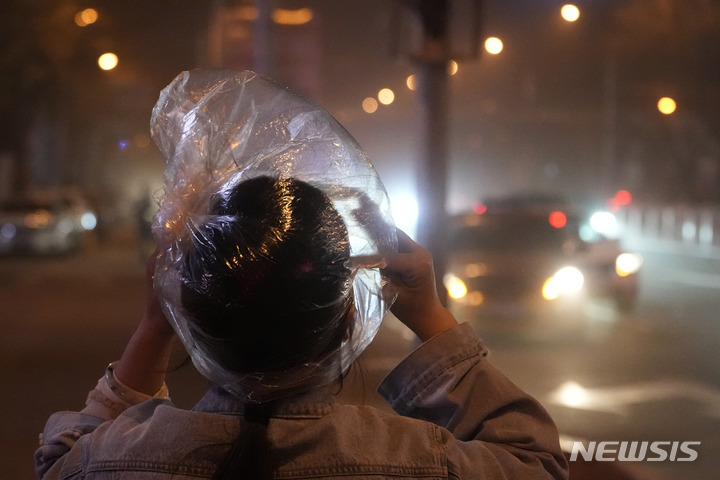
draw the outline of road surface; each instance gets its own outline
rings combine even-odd
[[[555,419],[566,441],[701,441],[696,462],[635,462],[630,466],[634,471],[690,480],[715,479],[720,466],[720,390],[720,331],[716,312],[720,311],[720,281],[715,264],[647,251],[638,310],[632,314],[619,315],[609,305],[591,304],[575,324],[513,325],[480,321],[473,323],[492,348],[491,359],[515,381],[543,402]],[[129,244],[114,247],[94,244],[78,255],[54,258],[0,258],[0,298],[4,331],[0,339],[0,392],[2,396],[1,422],[6,433],[0,441],[0,478],[18,480],[34,479],[32,455],[46,416],[60,409],[78,409],[108,362],[118,358],[141,313],[144,266],[137,251]],[[339,396],[344,401],[387,407],[374,390],[378,382],[417,342],[393,317],[387,318],[376,340],[351,371]],[[176,404],[189,408],[205,389],[205,382],[187,365],[170,374],[168,381]],[[173,363],[179,367],[185,358],[179,348]]]

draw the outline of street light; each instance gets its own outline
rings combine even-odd
[[[118,57],[113,53],[108,52],[101,55],[98,59],[98,65],[101,69],[106,71],[114,69],[118,64]]]
[[[494,55],[501,53],[504,47],[503,41],[496,37],[490,37],[485,40],[484,45],[486,51],[491,54]]]
[[[578,20],[580,15],[580,11],[578,7],[572,4],[565,4],[561,9],[561,14],[562,18],[568,22],[574,22]]]
[[[675,100],[669,97],[663,97],[658,100],[657,107],[660,112],[665,115],[669,115],[673,114],[676,110],[677,106]]]
[[[390,105],[395,99],[395,94],[391,89],[387,88],[382,88],[378,93],[378,99],[381,104],[386,105]]]
[[[406,79],[406,85],[409,90],[413,91],[417,90],[417,79],[415,75],[411,73]]]
[[[362,105],[363,110],[367,113],[372,113],[376,112],[378,108],[378,103],[376,99],[371,97],[368,97],[363,100]]]
[[[74,20],[77,26],[81,27],[85,27],[94,23],[98,20],[98,13],[95,9],[87,8],[75,14]]]

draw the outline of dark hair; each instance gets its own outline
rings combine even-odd
[[[209,213],[215,217],[199,228],[184,263],[181,293],[183,308],[193,317],[190,323],[195,338],[224,368],[237,372],[257,372],[280,371],[318,359],[338,347],[347,331],[347,316],[352,307],[350,270],[346,266],[349,255],[349,239],[344,222],[326,195],[308,183],[292,178],[279,179],[263,176],[240,182],[229,192],[218,196]]]
[[[328,197],[310,184],[292,178],[280,179],[263,176],[240,182],[228,192],[218,195],[211,207],[211,218],[197,229],[182,268],[181,302],[191,319],[189,323],[195,339],[222,367],[235,372],[276,372],[321,359],[339,347],[350,327],[349,316],[353,310],[351,287],[351,272],[346,265],[349,258],[349,238],[344,222]],[[258,479],[271,478],[270,444],[265,430],[270,406],[248,404],[240,433],[213,478],[224,479],[245,477]]]

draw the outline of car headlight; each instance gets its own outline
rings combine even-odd
[[[625,277],[635,273],[639,270],[642,264],[642,257],[636,254],[626,253],[622,253],[616,258],[615,265],[616,273],[621,277]]]
[[[468,291],[467,287],[463,281],[459,278],[451,274],[448,274],[444,276],[443,282],[447,290],[448,294],[451,298],[456,300],[461,299],[466,296]]]
[[[601,212],[596,212],[589,218],[590,225],[594,231],[609,238],[618,238],[619,234],[619,225],[617,219],[613,213],[605,211],[599,211]]]
[[[10,240],[15,237],[16,233],[17,233],[17,229],[14,224],[9,223],[5,223],[0,228],[0,237],[1,237],[7,240]]]
[[[97,225],[97,218],[95,214],[87,210],[81,217],[80,222],[82,226],[85,230],[93,230]]]
[[[579,292],[582,288],[584,283],[584,276],[581,271],[574,267],[568,266],[560,269],[551,277],[546,280],[542,289],[542,294],[545,299],[549,300],[553,300],[563,295],[567,295]]]

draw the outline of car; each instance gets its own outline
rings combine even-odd
[[[485,316],[507,317],[531,317],[547,313],[577,312],[589,299],[609,299],[619,311],[631,311],[636,301],[641,257],[622,250],[617,240],[606,237],[596,232],[593,236],[587,234],[588,225],[579,213],[565,202],[557,201],[533,201],[486,202],[472,212],[451,217],[447,262],[443,280],[448,292],[449,301],[454,309],[469,310]]]
[[[0,202],[0,255],[37,254],[60,254],[76,251],[82,244],[86,232],[95,228],[97,221],[96,215],[79,194],[69,191],[39,190],[31,192]]]

